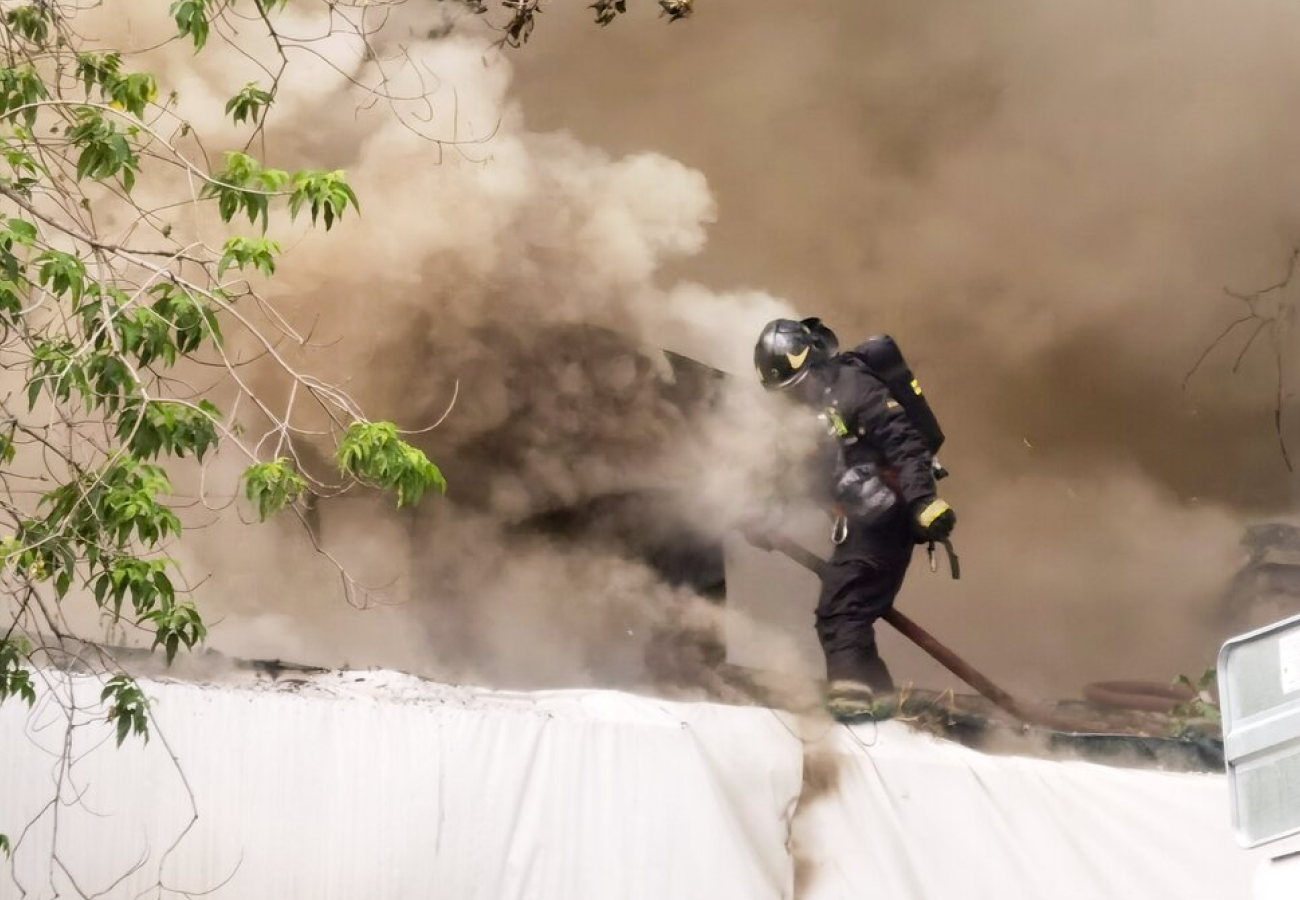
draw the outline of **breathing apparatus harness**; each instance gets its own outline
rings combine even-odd
[[[845,363],[858,365],[885,385],[893,401],[901,407],[931,453],[936,454],[944,442],[945,436],[922,390],[895,341],[887,335],[875,335],[857,347],[839,356]],[[852,496],[854,516],[870,521],[881,518],[897,501],[897,494],[889,483],[888,473],[871,464],[845,468],[837,478],[836,495]],[[818,415],[828,434],[838,442],[842,458],[844,447],[857,442],[858,436],[851,433],[838,410],[831,406]],[[960,562],[951,541],[946,539],[926,541],[929,565],[932,572],[937,572],[936,544],[941,544],[946,552],[952,577],[960,579]],[[848,537],[848,515],[838,502],[834,511],[831,539],[837,545],[842,544]],[[834,354],[839,345],[832,331],[818,320],[814,319],[802,323],[821,336]],[[932,455],[932,472],[936,482],[948,477],[949,471]]]

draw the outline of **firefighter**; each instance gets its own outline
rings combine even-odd
[[[937,496],[933,455],[921,433],[883,380],[854,353],[839,354],[834,334],[814,318],[801,321],[782,319],[768,323],[757,340],[754,357],[760,380],[767,390],[778,391],[819,412],[834,448],[834,463],[818,474],[832,503],[834,551],[822,580],[815,627],[826,661],[828,711],[842,719],[874,712],[881,695],[894,691],[893,680],[877,649],[873,623],[891,607],[901,587],[916,543],[947,540],[957,520],[954,511]]]

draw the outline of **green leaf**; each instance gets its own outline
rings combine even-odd
[[[172,401],[151,400],[147,401],[131,400],[124,407],[119,417],[116,432],[118,438],[139,459],[151,459],[162,453],[182,458],[191,454],[201,461],[208,450],[217,445],[219,437],[216,425],[220,418],[220,413],[214,405],[206,401],[194,406]]]
[[[225,106],[225,111],[237,125],[247,121],[254,124],[265,108],[270,106],[274,99],[272,93],[261,89],[255,82],[250,82],[228,101]]]
[[[140,163],[139,157],[126,136],[114,122],[105,117],[100,110],[92,107],[82,107],[75,112],[76,124],[67,130],[67,138],[72,145],[80,150],[76,166],[78,180],[87,179],[100,180],[120,175],[127,193],[131,192]]]
[[[207,10],[207,0],[177,0],[170,6],[170,14],[174,19],[180,36],[189,36],[193,41],[196,52],[202,49],[208,38],[210,27]]]
[[[103,92],[115,107],[124,109],[136,116],[143,118],[146,106],[156,100],[158,92],[157,84],[153,76],[147,73],[137,73],[121,78],[115,78],[103,84]]]
[[[0,279],[0,320],[5,330],[17,323],[17,319],[23,308],[23,289],[14,281],[7,279]]]
[[[187,602],[177,603],[163,602],[158,608],[142,617],[142,621],[147,621],[153,624],[156,630],[153,647],[163,646],[167,661],[169,665],[182,645],[191,650],[206,637],[207,630],[195,607]]]
[[[297,500],[307,488],[307,483],[289,458],[281,457],[273,461],[252,465],[242,474],[247,498],[257,506],[259,519],[264,521]]]
[[[83,359],[78,356],[78,344],[65,339],[53,340],[34,339],[30,344],[32,356],[31,375],[28,384],[29,409],[33,408],[43,390],[60,403],[69,401],[75,390],[89,407],[98,406],[102,398],[95,394],[88,377],[89,366],[98,362],[98,355],[93,354]]]
[[[0,137],[0,151],[13,176],[11,182],[14,189],[23,194],[28,194],[31,187],[37,183],[44,170],[33,156],[20,146]],[[5,103],[5,95],[0,89],[0,107]],[[34,117],[37,110],[33,109],[28,111]],[[0,86],[4,80],[0,78]]]
[[[122,56],[116,52],[104,53],[78,53],[75,71],[77,79],[82,82],[88,101],[93,88],[98,87],[100,96],[115,108],[125,110],[140,118],[144,116],[146,106],[157,99],[158,89],[156,81],[152,75],[147,73],[121,74]]]
[[[30,64],[16,68],[0,68],[0,119],[11,121],[20,116],[27,129],[14,125],[13,135],[21,140],[31,140],[30,128],[34,125],[37,115],[37,103],[49,98],[49,91],[39,72]],[[9,153],[20,153],[6,139],[5,143]]]
[[[31,674],[24,661],[31,653],[31,644],[25,639],[18,636],[0,640],[0,701],[17,696],[29,706],[33,705],[36,698]]]
[[[70,294],[72,301],[80,300],[87,281],[87,272],[83,261],[77,256],[62,251],[50,250],[37,256],[33,262],[38,269],[38,284],[58,296]]]
[[[253,238],[235,237],[226,241],[223,250],[223,254],[217,268],[217,274],[219,278],[231,267],[243,270],[250,265],[268,277],[275,273],[275,256],[281,252],[281,247],[278,242],[264,238]]]
[[[189,355],[199,348],[206,337],[219,345],[222,337],[216,314],[205,299],[197,298],[184,289],[170,282],[165,282],[152,287],[149,292],[155,299],[152,308],[174,331],[173,342],[176,352]]]
[[[359,212],[359,203],[351,187],[346,183],[344,174],[340,169],[330,172],[311,170],[304,170],[294,173],[289,203],[290,216],[294,219],[305,204],[309,209],[313,225],[320,217],[328,231],[333,223],[342,216],[347,207],[351,206]]]
[[[88,96],[93,87],[100,86],[102,97],[104,85],[113,83],[119,76],[121,65],[121,55],[115,51],[108,53],[77,53],[76,77],[81,81]]]
[[[38,230],[35,224],[19,218],[9,218],[6,223],[6,227],[3,233],[0,233],[0,242],[14,242],[29,247],[33,246],[38,236]]]
[[[10,9],[6,15],[5,20],[10,29],[30,43],[40,47],[45,45],[49,36],[50,17],[53,13],[52,4],[42,3],[36,3]]]
[[[1220,710],[1214,696],[1217,674],[1216,669],[1206,669],[1195,683],[1189,676],[1179,675],[1172,683],[1176,686],[1181,686],[1191,691],[1191,698],[1174,706],[1170,713],[1173,735],[1180,738],[1218,731],[1222,720]]]
[[[123,675],[117,675],[109,680],[101,693],[101,702],[109,703],[106,720],[111,723],[116,722],[117,745],[120,746],[131,733],[141,737],[147,742],[149,738],[147,719],[147,711],[149,702],[133,678]]]
[[[223,221],[229,222],[241,211],[245,212],[251,222],[255,223],[260,217],[264,232],[268,224],[270,196],[282,191],[289,177],[285,171],[263,168],[260,163],[249,155],[236,151],[225,153],[226,167],[204,186],[200,196],[204,198],[215,198],[218,202],[218,212]]]
[[[21,251],[34,247],[38,233],[36,227],[28,221],[17,218],[11,218],[0,222],[0,256],[0,315],[4,316],[0,324],[6,332],[11,327],[18,327],[30,287],[26,260],[20,257]]]
[[[349,427],[338,447],[336,456],[341,473],[367,484],[396,493],[399,507],[416,504],[430,488],[446,494],[447,484],[441,471],[421,451],[399,438],[395,424],[384,422],[372,423],[358,421]]]
[[[127,456],[52,490],[41,499],[41,506],[50,509],[45,521],[25,522],[20,537],[30,530],[37,535],[52,533],[73,544],[76,550],[83,554],[93,549],[100,551],[123,551],[135,541],[149,548],[181,532],[181,524],[175,513],[161,502],[161,497],[171,493],[171,484],[161,468]]]

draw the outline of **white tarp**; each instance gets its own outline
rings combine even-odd
[[[406,676],[369,672],[314,676],[292,690],[147,682],[159,727],[153,741],[114,748],[108,728],[78,711],[70,756],[61,753],[66,721],[61,705],[47,702],[33,712],[12,701],[0,706],[0,829],[16,843],[12,861],[0,876],[0,899],[103,894],[107,899],[204,893],[217,900],[301,900],[702,898],[833,900],[864,897],[915,900],[994,897],[1063,900],[1248,899],[1254,863],[1229,837],[1224,779],[985,755],[916,733],[897,723],[848,729],[825,722],[803,725],[768,710],[666,702],[610,692],[495,693],[427,684]],[[75,691],[84,707],[98,697],[99,683],[78,677]]]
[[[961,898],[965,900],[1155,900],[1227,900],[1250,897],[1255,859],[1237,847],[1229,825],[1225,776],[1166,773],[1077,762],[986,755],[953,743],[909,732],[901,723],[829,731],[826,741],[834,788],[801,807],[795,835],[812,870],[806,896],[818,900],[860,897],[917,898]]]

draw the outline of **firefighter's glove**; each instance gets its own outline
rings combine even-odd
[[[918,504],[914,517],[914,527],[924,541],[944,541],[951,535],[956,523],[956,514],[947,503],[939,498],[925,504]]]
[[[894,509],[897,502],[897,495],[885,482],[880,475],[878,467],[871,464],[862,464],[847,468],[837,478],[834,489],[837,504],[836,515],[849,515],[859,524],[870,525],[881,520]]]

